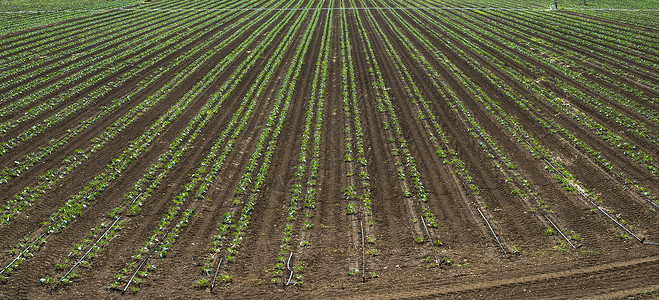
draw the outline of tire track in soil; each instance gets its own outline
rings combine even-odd
[[[475,298],[498,299],[504,298],[519,299],[526,299],[540,295],[549,298],[562,298],[575,296],[575,291],[580,291],[578,295],[601,296],[610,294],[615,290],[633,290],[643,287],[647,289],[646,282],[653,282],[653,276],[658,264],[659,257],[654,255],[626,261],[618,261],[599,264],[584,265],[573,269],[560,270],[544,273],[528,272],[524,273],[514,272],[507,274],[488,272],[474,278],[464,278],[439,286],[436,282],[428,281],[416,283],[399,283],[396,291],[384,291],[385,286],[370,286],[366,289],[360,289],[359,294],[366,297],[398,299],[403,298],[466,298],[470,299]],[[355,289],[349,289],[340,292],[319,290],[311,292],[311,297],[343,296],[354,295]],[[587,286],[582,285],[584,281],[588,282]]]

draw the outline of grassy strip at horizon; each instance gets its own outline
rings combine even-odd
[[[92,10],[107,9],[111,9],[139,4],[142,0],[110,0],[106,1],[86,0],[59,0],[55,1],[47,0],[0,0],[0,12],[9,11],[53,11],[94,9]],[[86,16],[96,12],[77,11],[79,12],[65,11],[67,12],[39,13],[20,13],[12,14],[0,13],[0,36],[27,29],[47,25],[53,23]]]

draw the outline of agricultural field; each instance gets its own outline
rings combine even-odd
[[[365,298],[497,298],[656,297],[659,292],[659,57],[658,1],[566,1],[550,12],[548,2],[513,0],[442,1],[428,0],[226,0],[82,1],[69,6],[29,10],[17,1],[2,1],[0,44],[0,298],[169,298]]]

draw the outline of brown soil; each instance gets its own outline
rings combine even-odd
[[[653,67],[628,57],[586,65],[612,81],[591,74],[575,81],[543,61],[506,45],[503,40],[523,48],[526,36],[538,34],[567,57],[576,54],[595,60],[600,56],[590,46],[576,47],[554,38],[573,40],[586,37],[608,53],[642,54],[646,61],[659,62],[658,52],[643,47],[618,50],[623,44],[609,44],[594,31],[568,37],[514,22],[517,12],[345,10],[321,10],[313,31],[305,32],[317,10],[311,10],[280,57],[269,81],[259,84],[260,74],[302,11],[284,11],[279,21],[258,30],[279,10],[258,12],[259,21],[203,63],[155,105],[6,224],[0,224],[0,271],[25,247],[19,242],[46,234],[43,247],[26,252],[25,260],[0,282],[0,298],[217,298],[492,298],[577,298],[656,297],[659,286],[658,221],[655,201],[620,178],[619,171],[657,196],[659,177],[593,131],[535,95],[528,87],[469,45],[474,44],[519,73],[535,79],[539,72],[564,81],[649,129],[656,136],[659,124],[591,88],[592,81],[657,113],[657,90],[642,82],[619,76],[614,70],[626,70],[641,80],[657,82]],[[78,267],[70,284],[59,284],[51,296],[52,283],[39,283],[42,278],[60,279],[66,271],[55,268],[101,222],[113,221],[107,214],[124,202],[124,197],[203,108],[249,57],[255,62],[209,122],[190,141],[176,165],[146,199],[138,215],[123,215],[124,226],[87,265]],[[156,267],[124,294],[108,288],[161,221],[208,154],[222,131],[239,132],[216,179],[202,199],[186,200],[180,208],[196,210],[164,258],[152,256],[148,262]],[[190,105],[75,218],[59,233],[47,234],[45,223],[62,205],[85,186],[188,91],[254,32],[260,32],[254,41],[192,101]],[[62,159],[90,146],[93,139],[119,118],[167,84],[203,53],[242,29],[234,28],[136,95],[114,113],[99,120],[20,175],[0,185],[0,205],[7,204],[19,191],[37,184],[39,176],[64,164]],[[229,25],[205,27],[209,32],[161,60],[79,112],[0,156],[0,169],[22,164],[26,157],[98,113],[99,108],[138,88],[134,85]],[[476,87],[493,100],[588,189],[601,198],[599,205],[645,242],[640,243],[595,208],[581,195],[568,191],[546,169],[544,160],[533,157],[474,91]],[[218,274],[232,276],[230,283],[219,280],[213,289],[195,286],[196,280],[215,278],[201,272],[225,212],[235,212],[234,225],[251,194],[256,201],[233,261],[221,264]],[[317,109],[312,110],[311,132],[305,165],[299,160],[310,97],[319,91],[312,85],[323,45],[324,24],[332,25],[327,64],[317,178],[309,176]],[[553,84],[539,80],[538,84],[645,152],[657,163],[659,156],[658,140],[641,137]],[[445,82],[482,129],[516,167],[529,186],[507,178],[513,172],[496,167],[503,159],[481,151],[483,140],[472,135],[473,130],[432,83]],[[478,197],[454,168],[435,154],[437,130],[419,118],[419,98],[428,103],[426,114],[432,114],[480,191]],[[344,110],[343,70],[340,27],[344,13],[351,48],[359,122]],[[250,165],[261,136],[274,151],[270,162],[262,155],[256,158],[250,188],[262,166],[268,167],[265,182],[258,190],[233,194]],[[615,165],[613,173],[562,134],[549,132],[537,119],[554,120]],[[299,208],[295,219],[288,218],[292,190],[297,183],[316,192],[315,209]],[[417,196],[405,195],[405,186],[414,191],[410,164],[397,152],[406,144],[428,193],[428,202],[417,201]],[[278,139],[270,141],[268,117],[274,109],[285,109],[274,101],[285,91],[291,101]],[[17,135],[57,113],[83,95],[77,95],[0,135],[4,139]],[[522,111],[510,96],[480,73],[474,62],[536,105],[532,111]],[[41,44],[47,35],[29,41],[28,30],[0,38],[18,38],[14,45],[51,53],[67,50]],[[243,101],[249,101],[252,86],[264,88],[243,128],[238,128],[231,118],[244,118]],[[365,215],[362,200],[347,198],[346,188],[368,183],[362,190],[370,192],[372,215]],[[262,55],[249,56],[287,14],[293,14]],[[289,82],[288,71],[296,66],[296,49],[307,37],[310,46],[303,58],[297,82]],[[571,248],[559,234],[547,235],[545,230],[552,227],[545,214],[562,230],[574,230],[580,237]],[[126,12],[95,16],[99,27],[133,14],[136,22],[156,17]],[[487,23],[487,29],[501,34],[501,39],[472,34],[459,22]],[[596,23],[604,29],[624,24],[574,13],[565,18]],[[211,263],[214,268],[225,257],[234,227],[229,230]],[[366,166],[346,158],[346,142],[355,154],[358,145],[363,147]],[[286,287],[290,273],[284,264],[283,273],[272,272],[283,256],[288,259],[296,276]],[[420,218],[425,208],[434,214],[438,226],[426,230]],[[432,52],[437,49],[469,79],[470,85]],[[23,98],[70,75],[64,74],[25,91]],[[648,97],[643,99],[611,82],[624,82]],[[60,34],[67,41],[85,35],[84,30]],[[392,111],[377,109],[386,94],[391,101]],[[382,125],[395,117],[400,122],[400,132]],[[537,210],[536,198],[546,200],[552,210]],[[281,248],[287,225],[292,233],[289,246]],[[83,94],[110,81],[120,74],[110,74]],[[353,4],[366,7],[385,6],[380,0]],[[541,26],[545,20],[538,14],[523,15]],[[414,47],[427,62],[424,66],[406,47]],[[30,106],[0,119],[4,123],[25,112]],[[98,31],[84,50],[109,33]],[[363,128],[363,146],[356,142],[358,124]],[[358,214],[346,214],[347,204],[357,204]],[[432,265],[436,254],[452,264]],[[193,35],[173,27],[167,35]],[[384,88],[376,86],[379,79],[372,62],[380,69]],[[251,11],[235,11],[230,18],[237,20]],[[516,197],[514,188],[523,189],[530,197]],[[341,1],[325,1],[325,7],[340,7]],[[167,20],[185,12],[173,12],[161,22],[168,27]],[[295,176],[299,167],[307,168],[301,179]],[[643,38],[659,43],[656,37],[644,33]],[[193,25],[202,20],[189,20],[179,26]],[[518,61],[497,51],[511,52]],[[428,41],[434,49],[428,49],[420,39]],[[46,61],[39,67],[46,67],[57,61]],[[433,247],[427,234],[439,242]],[[419,24],[429,13],[428,23]],[[107,48],[118,46],[108,40]],[[447,34],[442,25],[457,35]],[[18,99],[6,99],[5,106]],[[369,240],[362,249],[362,238]]]

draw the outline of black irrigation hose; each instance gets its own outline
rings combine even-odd
[[[576,248],[571,242],[562,232],[554,223],[547,215],[544,215],[544,216],[551,224],[561,235],[570,245],[571,246],[575,249],[577,249]]]
[[[498,238],[496,234],[488,221],[481,211],[478,207],[476,207],[479,213],[486,223],[494,237],[501,249],[506,257],[506,258],[510,258],[509,257],[501,243]]]
[[[421,219],[424,226],[424,228],[427,234],[431,244],[432,250],[436,258],[437,265],[440,265],[441,263],[439,259],[436,251],[434,246],[434,242],[432,238],[429,233],[426,223],[423,217],[423,215],[421,215]]]
[[[114,221],[114,222],[99,238],[88,250],[68,271],[67,273],[62,276],[58,282],[51,288],[50,293],[52,295],[57,285],[63,281],[84,259],[91,251],[107,234],[116,224],[121,218],[121,216]]]
[[[289,278],[285,286],[287,286],[289,285],[291,280],[293,276],[293,272],[290,268],[290,263],[293,253],[292,251],[289,256],[289,258],[287,262],[287,269],[289,270],[290,274]]]
[[[24,254],[33,246],[35,245],[38,240],[44,237],[47,233],[47,231],[37,238],[26,248],[15,258],[1,271],[0,270],[0,275],[2,274],[8,269]]]
[[[363,223],[361,219],[360,222],[361,231],[362,243],[362,281],[365,282],[366,280],[365,258],[365,249],[364,234]]]
[[[210,291],[212,291],[214,287],[219,270],[222,262],[223,258],[220,258],[220,260],[216,269],[210,289]]]

